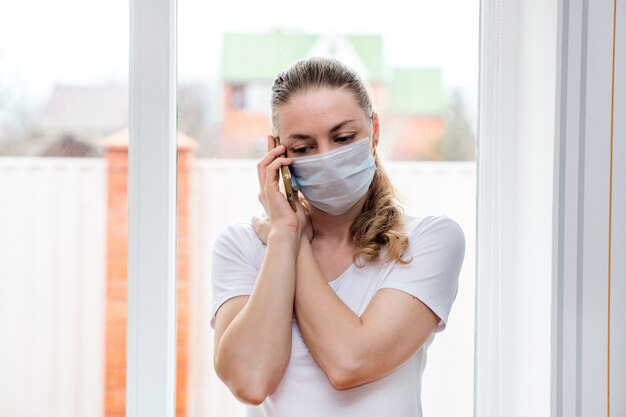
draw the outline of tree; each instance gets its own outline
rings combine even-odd
[[[439,143],[439,152],[443,160],[475,160],[475,137],[467,119],[463,106],[460,92],[456,89],[452,92],[450,104],[444,117],[445,124],[445,128],[442,139]]]

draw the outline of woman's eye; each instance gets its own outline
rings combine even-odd
[[[292,153],[297,155],[299,154],[303,154],[307,152],[308,148],[309,147],[300,147],[296,148],[293,148],[291,151]]]
[[[335,141],[340,143],[344,143],[348,142],[354,138],[356,136],[354,135],[349,135],[345,136],[341,136],[336,138]]]

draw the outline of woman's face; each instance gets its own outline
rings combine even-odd
[[[295,158],[327,152],[366,137],[370,137],[373,149],[378,141],[378,119],[375,113],[371,120],[361,108],[351,92],[346,89],[319,88],[306,90],[291,97],[289,101],[276,109],[278,132],[281,142],[287,149],[287,156]]]

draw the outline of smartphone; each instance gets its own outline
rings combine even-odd
[[[293,192],[291,181],[291,174],[288,166],[281,166],[281,174],[283,181],[286,196],[289,203],[293,211],[295,212],[297,211],[295,202]],[[274,137],[275,143],[275,147],[277,147],[281,144],[279,137]],[[286,152],[282,155],[285,157],[288,157]]]

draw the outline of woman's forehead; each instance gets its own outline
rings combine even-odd
[[[353,120],[357,123],[366,121],[367,117],[352,93],[348,90],[323,88],[324,89],[310,89],[292,96],[288,102],[283,104],[276,109],[277,120],[281,130],[289,131],[300,128],[325,127],[329,129],[346,120]],[[282,136],[290,132],[281,132]]]

